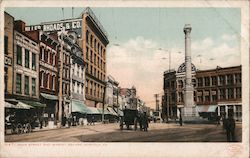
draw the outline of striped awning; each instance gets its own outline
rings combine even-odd
[[[112,107],[109,107],[107,108],[109,112],[113,115],[117,116],[117,114]]]
[[[29,104],[24,101],[22,101],[14,99],[6,99],[5,102],[5,107],[8,108],[23,109],[31,109],[35,107]]]

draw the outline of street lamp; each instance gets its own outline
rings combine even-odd
[[[169,120],[169,114],[170,108],[169,110],[170,104],[170,86],[167,92],[167,101],[168,99],[167,108],[167,123]],[[169,71],[170,73],[171,65],[171,51],[164,49],[160,48],[157,50],[163,51],[167,51],[169,54]],[[160,58],[164,60],[168,58],[165,57]]]

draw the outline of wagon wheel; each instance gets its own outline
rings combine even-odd
[[[16,129],[16,133],[19,134],[23,133],[23,126],[19,123],[18,122]]]
[[[25,131],[26,133],[30,133],[32,130],[30,123],[27,123],[25,126]]]
[[[134,121],[134,129],[136,132],[137,128],[137,121],[138,123],[137,118],[135,118]]]

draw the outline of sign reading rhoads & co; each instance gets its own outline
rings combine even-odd
[[[37,25],[33,25],[27,26],[25,27],[25,31],[44,30],[42,31],[47,32],[51,32],[58,31],[62,30],[63,27],[65,27],[65,30],[75,30],[73,31],[79,30],[81,29],[82,25],[82,19],[71,19],[69,20],[60,21],[52,22],[48,22]],[[80,33],[82,31],[79,31],[79,32]]]

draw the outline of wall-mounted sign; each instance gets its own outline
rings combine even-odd
[[[65,27],[65,30],[73,30],[80,29],[82,24],[82,19],[74,19],[76,20],[61,21],[46,23],[38,25],[33,25],[27,26],[25,27],[25,31],[44,30],[42,31],[49,32],[58,31],[62,30],[63,27]]]

